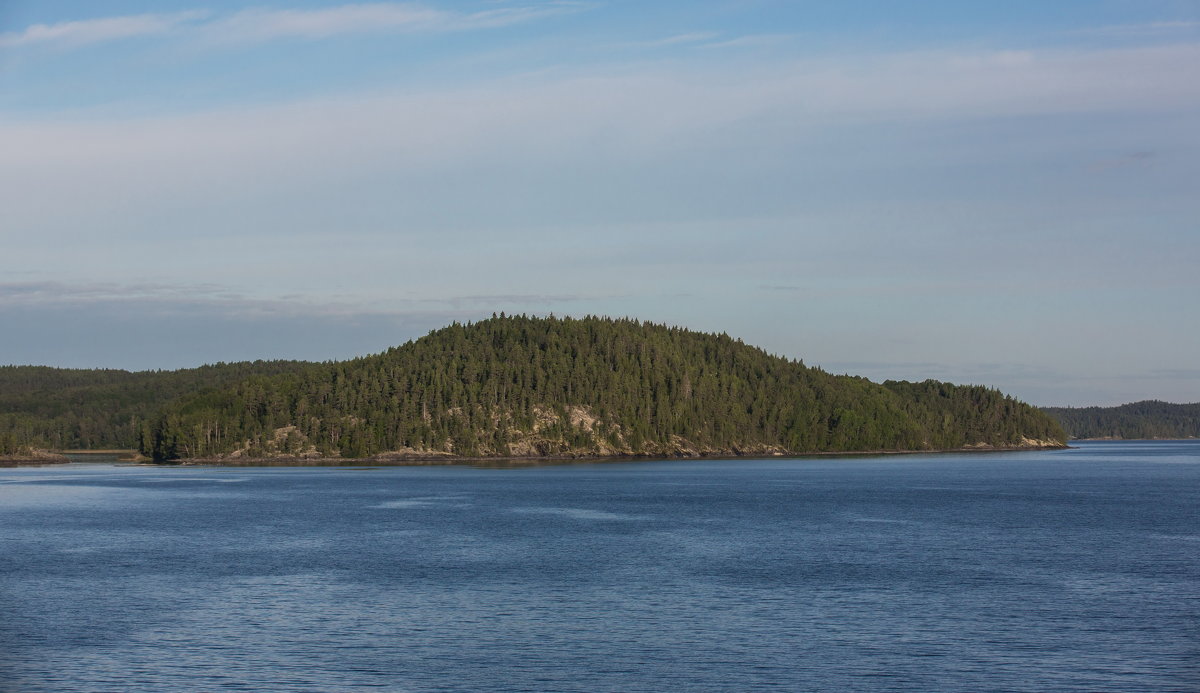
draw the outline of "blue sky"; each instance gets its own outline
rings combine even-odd
[[[880,379],[937,379],[992,385],[1038,405],[1108,405],[1148,398],[1200,401],[1200,1],[988,2],[701,0],[685,2],[491,0],[409,3],[8,2],[0,9],[0,363],[144,369],[259,358],[336,359],[376,352],[448,323],[505,312],[624,315],[730,334],[813,366]]]

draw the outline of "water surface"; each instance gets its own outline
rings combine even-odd
[[[164,468],[93,464],[0,470],[0,691],[332,690],[518,690],[597,691],[729,690],[927,691],[931,690],[1200,691],[1200,442],[1085,442],[1073,450],[998,454],[617,463],[502,469],[458,467],[322,468]]]

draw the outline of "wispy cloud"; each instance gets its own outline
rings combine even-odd
[[[445,304],[456,308],[498,306],[502,308],[506,306],[527,306],[531,305],[546,306],[583,301],[590,298],[574,294],[498,294],[494,295],[477,295],[455,296],[446,298],[422,299],[422,303]]]
[[[1171,369],[1153,369],[1148,372],[1148,377],[1172,380],[1200,380],[1200,369],[1192,368],[1175,368]]]
[[[448,11],[420,4],[400,3],[349,4],[315,10],[296,10],[248,9],[210,22],[203,28],[207,37],[230,41],[260,42],[286,38],[317,39],[354,34],[377,33],[453,32],[504,27],[587,9],[589,4],[578,2],[552,2],[516,7],[506,7],[471,13]]]
[[[596,3],[579,0],[557,0],[549,2],[518,7],[501,8],[473,13],[452,15],[453,20],[447,24],[447,29],[470,29],[499,27],[541,19],[547,17],[573,13],[593,9]]]
[[[122,303],[144,306],[155,305],[170,312],[183,313],[201,306],[217,306],[238,307],[240,312],[279,312],[282,308],[299,304],[298,300],[269,300],[253,299],[222,286],[209,283],[182,283],[178,284],[93,282],[89,283],[71,283],[52,281],[0,283],[0,308],[83,308]]]
[[[250,296],[222,285],[211,283],[121,283],[109,282],[73,283],[52,281],[0,282],[0,308],[77,309],[122,305],[137,305],[143,310],[151,308],[158,314],[185,315],[198,309],[234,317],[250,317],[257,315],[325,316],[388,315],[405,316],[433,311],[439,315],[447,314],[446,309],[472,314],[489,310],[525,310],[593,300],[598,297],[575,294],[500,294],[453,295],[434,298],[395,298],[382,304],[378,301],[345,296],[317,301],[310,297],[295,294],[264,298]]]
[[[1200,21],[1160,21],[1143,23],[1094,27],[1089,27],[1075,31],[1076,34],[1110,37],[1125,37],[1136,38],[1168,36],[1200,31]]]
[[[163,14],[146,14],[90,19],[49,24],[36,24],[19,31],[0,34],[0,48],[13,48],[38,45],[51,45],[68,48],[103,42],[166,34],[188,25],[192,25],[210,16],[207,11],[198,10]]]
[[[185,30],[208,41],[254,43],[290,38],[316,40],[339,36],[370,33],[451,32],[497,28],[590,9],[593,3],[561,0],[466,13],[444,10],[418,3],[359,3],[307,10],[252,8],[228,14],[215,14],[205,10],[198,10],[166,14],[146,14],[110,17],[30,26],[20,31],[0,34],[0,48],[14,48],[41,45],[69,48],[141,37],[158,36]]]
[[[300,38],[317,39],[338,35],[369,32],[408,31],[432,28],[450,21],[449,13],[419,5],[388,3],[354,4],[315,10],[296,10],[248,9],[213,21],[204,27],[207,34],[229,40],[252,41],[266,41],[281,38]]]
[[[714,32],[690,32],[677,34],[653,40],[633,42],[624,45],[640,48],[646,48],[650,49],[700,43],[711,41],[720,35]]]
[[[1156,153],[1152,151],[1136,151],[1109,158],[1093,162],[1088,168],[1092,171],[1104,171],[1114,169],[1146,164],[1156,157]]]
[[[705,48],[740,48],[769,46],[784,43],[795,39],[798,35],[773,33],[774,34],[755,34],[736,37],[726,40],[713,42],[705,44]]]
[[[752,136],[751,145],[768,136],[781,142],[840,123],[905,122],[1068,114],[1190,112],[1200,106],[1200,96],[1187,79],[1200,68],[1200,44],[1149,48],[1037,52],[1025,61],[992,52],[938,52],[866,56],[853,61],[808,60],[700,71],[670,65],[631,73],[527,76],[444,89],[396,90],[142,118],[0,120],[0,203],[10,229],[83,228],[98,219],[121,218],[133,203],[152,210],[164,205],[207,213],[214,198],[248,206],[264,185],[272,190],[315,190],[343,184],[347,175],[404,181],[455,180],[454,186],[518,162],[522,171],[601,170],[667,160],[698,148],[726,142],[731,151]],[[63,190],[71,190],[72,205],[58,204]]]

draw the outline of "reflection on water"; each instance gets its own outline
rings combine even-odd
[[[1084,443],[1072,450],[1012,454],[619,463],[511,467],[169,468],[103,464],[0,470],[0,691],[272,690],[542,690],[571,691],[758,690],[925,691],[929,690],[1200,691],[1196,624],[1200,622],[1200,517],[1200,442],[1163,444]]]

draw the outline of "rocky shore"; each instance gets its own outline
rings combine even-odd
[[[958,448],[938,450],[893,450],[792,452],[769,446],[754,446],[748,449],[715,450],[711,449],[700,451],[688,449],[652,454],[579,454],[488,456],[460,456],[445,452],[413,451],[391,452],[365,458],[352,458],[285,455],[266,457],[231,456],[187,459],[164,463],[168,466],[182,465],[244,467],[278,466],[283,467],[487,465],[497,464],[507,466],[593,462],[706,459],[789,458],[826,457],[859,457],[863,456],[964,453],[1012,452],[1069,448],[1065,443],[1027,439],[1020,445],[998,446],[982,443]]]
[[[61,454],[40,450],[32,450],[10,455],[0,456],[0,467],[37,466],[69,463],[69,459]]]

